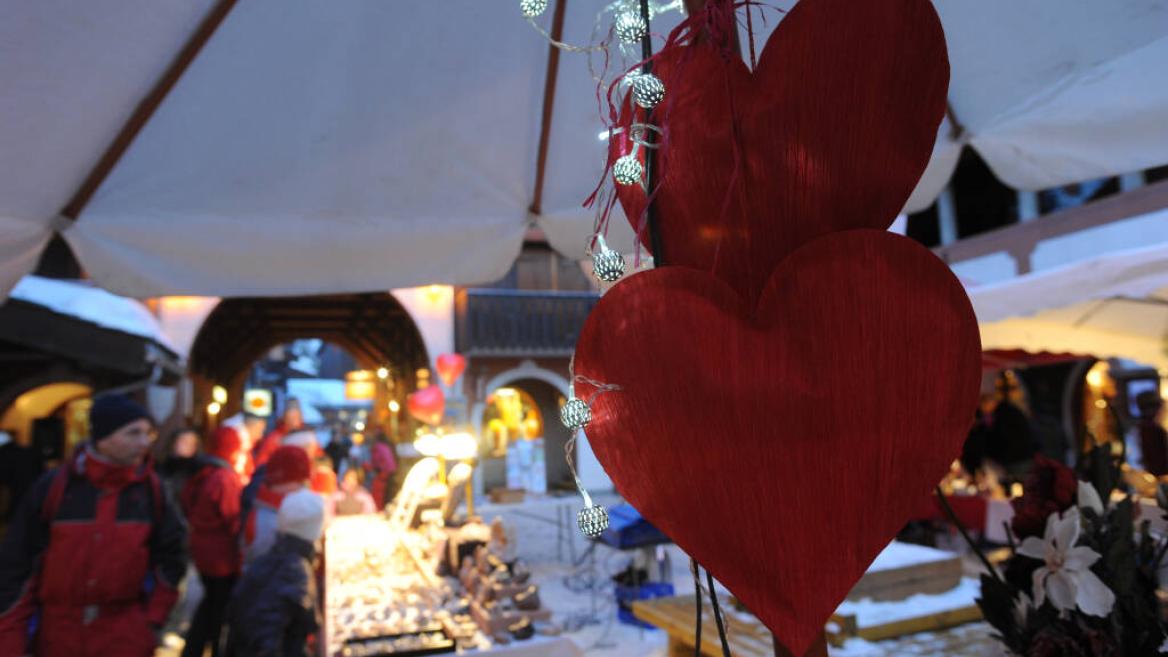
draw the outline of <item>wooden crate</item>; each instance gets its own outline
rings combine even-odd
[[[870,627],[858,627],[855,617],[835,615],[831,618],[825,632],[828,644],[839,647],[852,637],[876,641],[922,632],[942,630],[982,619],[980,610],[974,605]],[[694,638],[695,604],[694,595],[657,598],[633,602],[631,606],[634,616],[665,631],[669,637],[669,656],[694,655]],[[760,621],[745,612],[727,611],[728,604],[722,607],[728,628],[728,640],[734,657],[774,657],[772,634]],[[722,652],[711,604],[703,598],[702,656],[721,657]]]
[[[526,490],[522,489],[497,488],[492,490],[488,494],[491,502],[497,504],[511,504],[524,502]]]
[[[849,600],[855,601],[866,598],[881,602],[902,600],[914,594],[927,594],[934,595],[948,591],[959,585],[963,574],[963,563],[960,556],[924,547],[895,543],[887,549],[901,551],[907,554],[906,558],[891,561],[889,566],[882,567],[881,558],[877,559],[847,596]],[[913,557],[921,560],[912,563]]]

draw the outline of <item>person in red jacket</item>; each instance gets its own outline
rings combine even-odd
[[[375,506],[378,510],[384,509],[391,500],[394,493],[393,478],[398,468],[392,447],[386,442],[379,441],[373,446],[370,466],[373,474],[369,488],[373,498]]]
[[[182,505],[189,523],[191,554],[205,591],[187,634],[183,657],[202,657],[205,648],[209,643],[213,657],[217,656],[225,609],[242,566],[242,558],[238,543],[241,524],[240,498],[243,486],[233,464],[241,448],[241,439],[234,428],[224,426],[217,429],[206,442],[206,464],[187,483],[182,492]]]
[[[185,536],[183,523],[148,461],[147,454],[155,435],[152,419],[143,407],[125,397],[111,396],[96,399],[90,411],[91,438],[71,459],[43,476],[27,493],[0,549],[0,656],[35,654],[39,657],[95,657],[108,655],[148,657],[156,650],[156,635],[177,598],[177,587],[186,569]]]
[[[258,468],[267,463],[271,456],[281,445],[285,436],[303,429],[303,418],[299,402],[296,398],[290,398],[281,419],[273,430],[256,443],[253,449],[253,456],[254,466]]]

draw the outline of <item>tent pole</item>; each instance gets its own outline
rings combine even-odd
[[[541,124],[537,160],[536,178],[529,213],[538,216],[542,211],[542,199],[554,106],[560,54],[560,49],[549,43]],[[556,41],[562,41],[566,0],[556,0],[550,34],[551,38]]]

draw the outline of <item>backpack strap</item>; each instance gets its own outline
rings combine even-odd
[[[57,468],[41,508],[41,517],[44,522],[51,523],[57,514],[66,490],[71,471],[76,463],[76,456]]]

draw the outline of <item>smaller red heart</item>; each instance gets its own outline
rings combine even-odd
[[[575,361],[577,374],[621,389],[600,394],[592,404],[594,418],[585,430],[592,448],[619,491],[638,510],[706,568],[766,624],[793,654],[801,655],[873,559],[918,508],[921,497],[939,481],[957,455],[973,418],[980,381],[980,351],[977,322],[960,282],[932,253],[909,239],[881,231],[859,230],[831,234],[804,245],[780,264],[756,306],[718,279],[687,268],[668,267],[635,274],[608,291],[593,309],[579,338]]]
[[[445,353],[440,355],[436,359],[436,369],[442,381],[449,387],[452,387],[465,370],[467,364],[466,359],[463,355],[455,353]]]
[[[800,0],[770,36],[752,73],[737,54],[708,40],[662,51],[653,69],[665,85],[667,95],[652,117],[667,133],[656,159],[659,187],[654,201],[665,263],[712,272],[749,300],[757,299],[777,264],[800,245],[829,232],[860,228],[886,229],[901,210],[928,163],[945,108],[949,73],[944,31],[929,0]],[[617,185],[618,195],[627,217],[647,248],[652,248],[642,222],[646,195],[639,185]],[[632,151],[628,128],[632,118],[627,106],[619,125],[627,129],[611,142],[611,160]]]
[[[440,387],[436,385],[431,385],[407,395],[407,409],[410,415],[419,421],[429,425],[436,426],[441,424],[445,406],[445,397]]]

